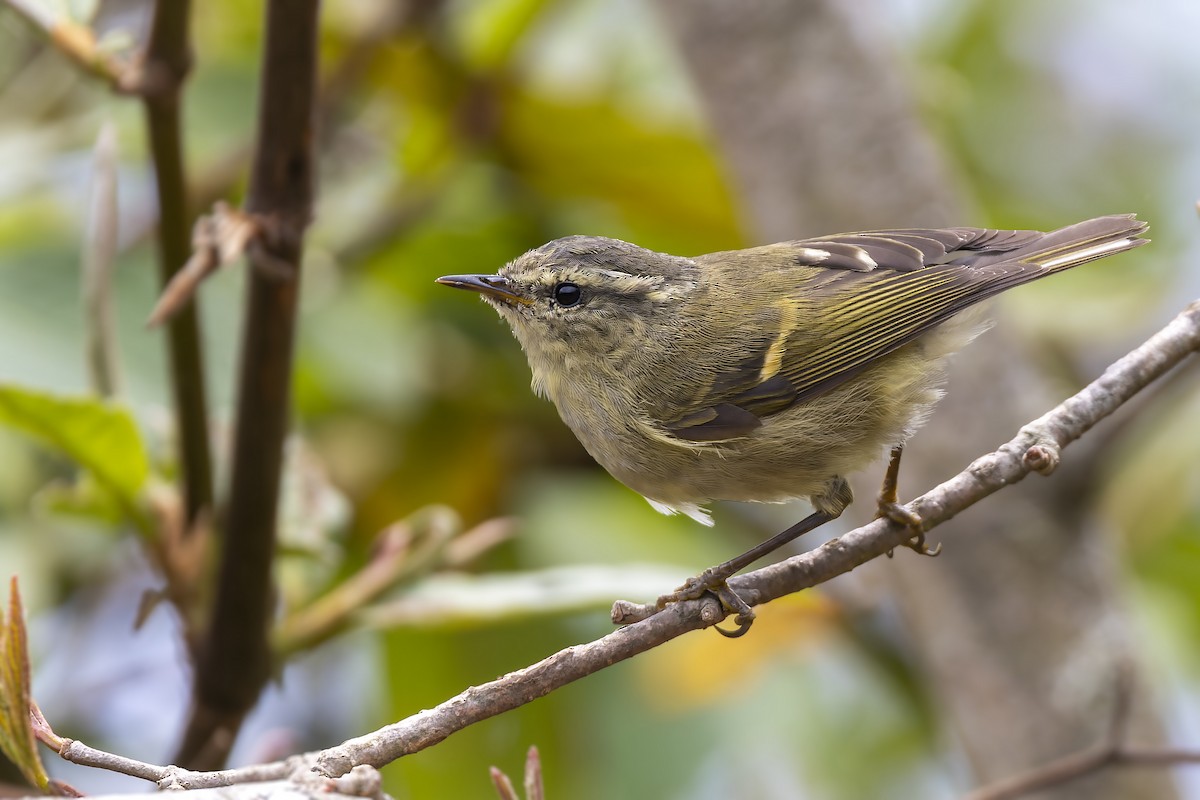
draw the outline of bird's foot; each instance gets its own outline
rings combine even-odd
[[[727,580],[760,558],[836,517],[850,500],[850,488],[843,478],[835,478],[830,483],[827,510],[818,510],[781,532],[730,560],[708,569],[689,579],[672,593],[661,596],[652,611],[660,611],[669,604],[698,599],[708,592],[717,598],[726,614],[734,614],[734,630],[716,628],[723,635],[730,638],[738,638],[747,632],[756,616],[750,605],[727,585]],[[618,624],[627,624],[647,617],[641,613],[650,606],[639,607],[623,603],[614,604],[613,619]]]
[[[903,445],[897,445],[891,449],[889,462],[877,500],[877,511],[876,518],[885,518],[909,530],[913,534],[905,545],[919,554],[932,557],[937,556],[941,551],[940,543],[931,548],[926,546],[926,539],[923,527],[923,521],[919,515],[898,503],[898,476],[903,450]],[[889,558],[893,557],[893,550],[886,552]]]
[[[733,572],[716,566],[690,578],[672,593],[660,596],[656,602],[656,608],[662,611],[668,604],[698,599],[706,593],[713,594],[727,613],[734,615],[735,629],[724,629],[718,625],[713,627],[722,635],[728,638],[738,638],[748,632],[755,618],[755,613],[748,603],[728,586],[727,581]]]
[[[878,503],[877,518],[885,518],[908,529],[913,535],[904,545],[920,555],[935,557],[940,553],[942,548],[940,543],[931,547],[927,546],[925,533],[923,529],[923,521],[919,515],[901,505],[893,500],[887,500],[881,497]],[[893,557],[893,551],[889,550],[886,554],[889,558]]]

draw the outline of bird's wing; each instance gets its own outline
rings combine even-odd
[[[761,425],[763,418],[825,393],[854,377],[879,359],[972,305],[1019,284],[1145,243],[1136,236],[1147,226],[1130,215],[1095,218],[1050,233],[969,228],[887,230],[834,235],[771,246],[775,257],[789,267],[817,268],[818,275],[806,283],[804,291],[824,295],[817,307],[830,321],[826,335],[816,341],[800,318],[771,331],[752,347],[751,355],[719,374],[691,412],[665,426],[670,435],[690,441],[719,441],[745,436]]]

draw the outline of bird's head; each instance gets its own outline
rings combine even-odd
[[[696,285],[696,264],[689,259],[662,254],[621,241],[601,237],[575,236],[556,240],[529,251],[504,266],[496,275],[457,275],[438,278],[440,284],[476,291],[508,322],[537,372],[543,359],[558,367],[599,358],[609,359],[631,347],[639,347],[673,316],[673,310]]]

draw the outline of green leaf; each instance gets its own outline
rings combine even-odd
[[[76,518],[115,527],[125,522],[126,514],[124,506],[92,476],[86,474],[73,481],[52,481],[37,491],[32,500],[32,506],[35,512],[51,516]]]
[[[496,71],[511,58],[514,51],[531,26],[537,21],[547,5],[546,0],[491,0],[491,2],[473,3],[463,7],[463,13],[451,16],[460,29],[458,33],[462,40],[463,51],[474,67],[480,71]]]
[[[102,488],[109,493],[127,515],[144,531],[149,523],[138,502],[139,494],[149,477],[149,461],[138,430],[130,413],[124,408],[95,397],[63,397],[0,383],[0,422],[21,431],[64,454],[89,471]]]
[[[16,576],[10,582],[10,600],[6,618],[0,621],[0,750],[16,766],[30,783],[44,791],[48,788],[49,780],[38,754],[36,741],[30,721],[30,673],[25,629]]]

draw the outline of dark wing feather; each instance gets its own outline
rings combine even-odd
[[[836,235],[772,246],[773,252],[785,247],[794,266],[818,268],[829,273],[819,277],[819,290],[826,293],[824,312],[841,321],[835,333],[818,342],[803,338],[805,330],[787,332],[778,369],[768,376],[762,373],[775,340],[767,337],[753,347],[753,355],[718,376],[698,403],[699,409],[665,426],[674,436],[693,441],[716,441],[746,435],[761,425],[760,419],[825,393],[854,377],[880,358],[913,340],[972,305],[1022,283],[1146,243],[1136,235],[1147,227],[1131,215],[1096,218],[1049,233],[968,228],[890,230]],[[804,347],[787,347],[793,340]]]

